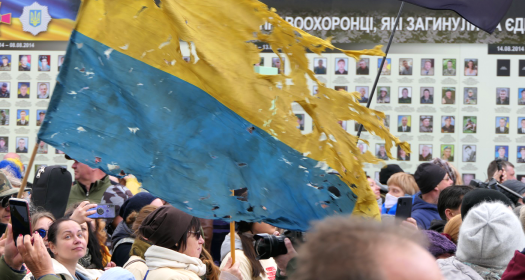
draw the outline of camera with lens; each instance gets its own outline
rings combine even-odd
[[[254,235],[255,242],[254,247],[258,260],[263,259],[267,259],[271,258],[288,253],[284,240],[288,237],[295,248],[305,241],[304,237],[302,232],[286,230],[282,236],[278,236],[267,234],[258,234]]]
[[[258,234],[254,235],[255,242],[254,247],[257,257],[257,259],[267,259],[281,255],[287,253],[287,249],[285,245],[285,240],[286,236],[277,236],[268,234]]]

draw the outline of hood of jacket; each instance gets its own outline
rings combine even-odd
[[[113,250],[116,243],[117,244],[119,240],[123,239],[121,238],[131,237],[132,235],[132,231],[127,225],[125,222],[126,221],[123,221],[119,223],[117,227],[113,233],[111,241],[112,246]]]
[[[153,270],[162,268],[181,269],[191,271],[195,273],[199,276],[205,275],[206,271],[206,266],[199,258],[195,258],[160,246],[153,245],[146,251],[145,256],[146,264],[149,270]]]
[[[419,192],[414,195],[412,210],[412,216],[417,222],[418,226],[422,229],[428,229],[432,220],[437,219],[441,219],[437,209],[437,205],[429,203],[425,201],[421,198],[421,192]]]
[[[225,238],[224,242],[222,243],[221,250],[220,249],[221,256],[220,260],[222,263],[222,261],[231,250],[231,244],[230,237],[230,233],[228,233]],[[235,243],[234,245],[236,250],[243,250],[242,245],[242,243],[238,235],[239,234],[235,234]]]
[[[455,280],[483,280],[483,278],[472,268],[464,264],[455,257],[450,257],[446,259],[438,259],[437,262],[440,269],[445,279],[450,280],[454,279]]]

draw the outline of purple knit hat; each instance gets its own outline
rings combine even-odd
[[[445,236],[435,231],[427,230],[422,230],[426,235],[428,239],[430,244],[428,249],[431,254],[436,258],[443,254],[449,253],[454,255],[456,251],[456,245]]]

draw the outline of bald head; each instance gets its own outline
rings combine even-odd
[[[343,279],[356,280],[360,279],[375,280],[444,280],[434,257],[425,249],[427,245],[424,237],[416,230],[411,230],[397,226],[361,218],[337,216],[328,218],[316,224],[306,237],[307,242],[300,248],[296,272],[292,275],[292,279],[304,279],[308,280],[321,279]]]

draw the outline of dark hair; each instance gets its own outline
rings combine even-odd
[[[193,217],[187,229],[175,246],[173,246],[172,250],[179,251],[183,251],[186,249],[188,236],[189,231],[191,231],[195,232],[200,231],[201,224],[199,218],[195,217]]]
[[[86,222],[88,233],[87,247],[88,251],[91,256],[91,266],[88,268],[91,268],[103,270],[104,268],[103,263],[102,265],[103,260],[102,251],[99,240],[95,231],[92,227],[90,222]],[[74,221],[70,219],[70,218],[74,211],[81,203],[76,203],[70,208],[66,212],[64,216],[69,220]],[[50,240],[49,238],[48,236],[48,240]]]
[[[487,169],[487,177],[489,181],[498,169],[497,166],[499,161],[500,165],[501,163],[502,168],[506,168],[508,164],[509,165],[513,167],[514,167],[513,165],[506,161],[498,160],[493,160],[489,165]]]
[[[464,195],[474,189],[473,187],[465,185],[454,185],[456,186],[451,186],[445,189],[440,193],[437,204],[438,212],[442,220],[446,221],[447,219],[445,212],[446,209],[451,209],[456,210],[461,206]]]
[[[92,268],[104,270],[104,267],[102,264],[102,256],[99,243],[98,243],[96,235],[91,228],[91,223],[86,223],[88,228],[89,236],[87,243],[87,247],[89,250],[91,257],[91,263],[94,267]],[[64,222],[70,221],[77,222],[72,220],[68,217],[64,217],[55,221],[50,227],[48,231],[48,242],[56,244],[57,240],[58,230],[60,224]],[[54,258],[54,254],[48,250],[52,258]]]
[[[266,275],[263,267],[259,260],[256,259],[256,254],[253,243],[254,239],[242,234],[246,232],[251,232],[252,227],[253,223],[241,221],[241,222],[237,223],[238,227],[237,232],[241,240],[244,255],[248,258],[249,261],[252,268],[252,277],[255,278],[259,277],[261,274]],[[236,252],[230,252],[233,254]]]

